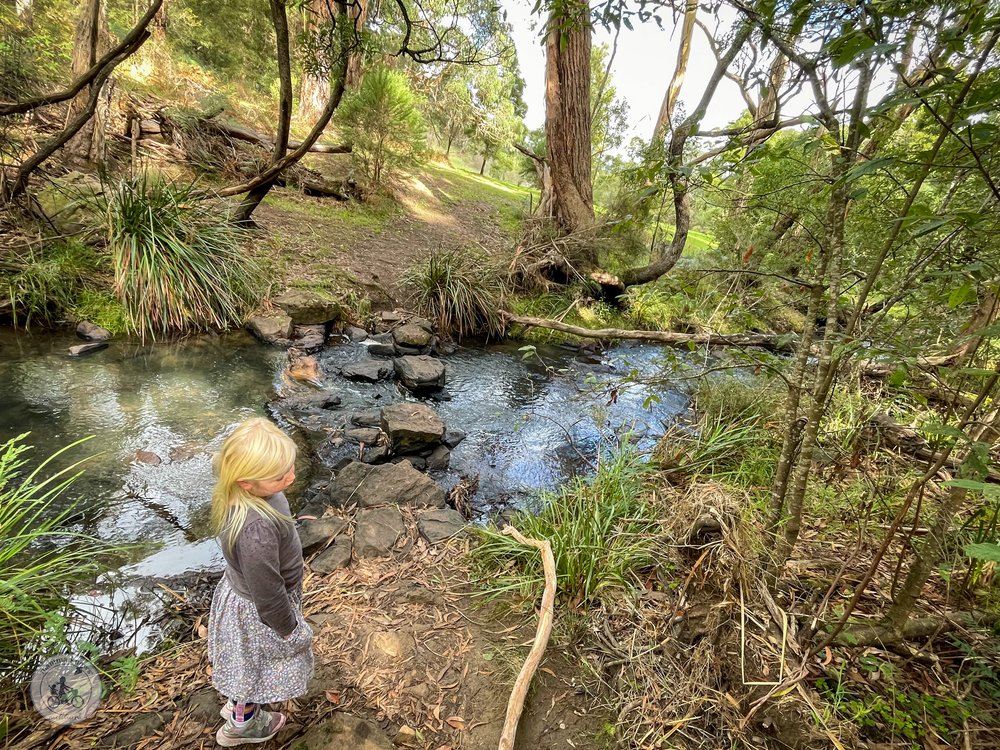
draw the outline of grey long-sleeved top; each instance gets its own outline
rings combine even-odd
[[[293,522],[283,522],[251,510],[232,548],[225,542],[225,533],[220,540],[223,554],[228,564],[225,574],[236,592],[253,603],[261,620],[284,638],[293,632],[297,623],[295,614],[287,593],[300,586],[303,578],[303,558],[301,544]],[[270,506],[286,516],[290,516],[288,501],[283,493],[279,492],[265,500]]]

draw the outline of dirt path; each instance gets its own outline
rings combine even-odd
[[[306,571],[304,608],[315,634],[316,674],[307,696],[284,707],[291,723],[270,746],[300,750],[389,750],[394,747],[481,750],[497,747],[510,688],[534,635],[535,618],[524,621],[477,607],[461,561],[469,540],[456,538],[433,547],[421,538],[412,523],[390,557],[355,561],[350,567],[325,575]],[[90,748],[213,748],[221,700],[211,687],[202,616],[195,616],[190,630],[201,637],[158,655],[143,666],[132,693],[113,692],[93,718],[57,733],[30,711],[14,719],[34,722],[34,734],[13,747]],[[574,668],[556,648],[550,648],[529,694],[517,747],[534,750],[595,747],[606,720],[589,709]]]
[[[377,303],[399,303],[406,297],[400,281],[405,272],[437,249],[481,248],[492,254],[511,245],[518,218],[528,211],[528,190],[443,165],[431,165],[421,175],[409,179],[395,189],[396,202],[386,198],[369,204],[306,196],[292,189],[275,189],[254,216],[270,238],[271,247],[278,257],[280,276],[285,285],[362,290]]]

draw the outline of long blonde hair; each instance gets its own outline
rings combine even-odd
[[[265,500],[240,487],[239,481],[269,481],[282,476],[293,467],[296,455],[296,444],[273,423],[263,418],[254,418],[241,423],[226,439],[213,460],[217,481],[212,494],[211,520],[214,533],[231,549],[244,526],[249,512],[254,510],[278,523],[293,523],[292,519],[271,507]]]

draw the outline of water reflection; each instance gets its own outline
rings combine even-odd
[[[70,335],[33,335],[0,329],[0,441],[30,430],[37,460],[87,435],[95,438],[65,457],[65,463],[96,453],[71,495],[80,499],[78,528],[115,542],[143,542],[144,550],[125,572],[146,575],[167,575],[220,566],[220,558],[208,528],[208,499],[213,481],[209,457],[227,427],[262,412],[285,362],[285,352],[260,346],[243,334],[150,345],[116,341],[107,349],[77,360],[66,356],[67,348],[78,341]],[[600,354],[582,355],[555,347],[541,347],[526,360],[515,344],[462,348],[446,359],[450,400],[435,405],[449,426],[469,436],[452,454],[452,473],[440,480],[449,485],[461,475],[480,475],[479,504],[485,512],[525,498],[540,489],[553,488],[592,462],[601,443],[625,424],[639,444],[648,447],[687,406],[685,394],[645,383],[621,381],[631,370],[644,377],[669,375],[675,364],[656,347],[620,345]],[[364,344],[344,344],[326,349],[320,358],[330,388],[344,400],[340,410],[329,414],[333,423],[346,421],[354,411],[412,398],[393,383],[366,384],[343,381],[335,375],[343,364],[368,356]]]

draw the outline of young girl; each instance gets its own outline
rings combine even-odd
[[[227,723],[216,732],[217,744],[226,747],[263,742],[275,736],[285,723],[284,714],[266,711],[262,705],[291,699],[303,695],[313,672],[312,631],[301,615],[302,549],[283,491],[294,481],[295,444],[268,420],[257,418],[241,423],[223,444],[214,461],[217,480],[212,499],[212,523],[228,565],[213,597],[209,620],[208,649],[214,687],[229,700],[221,712]]]

